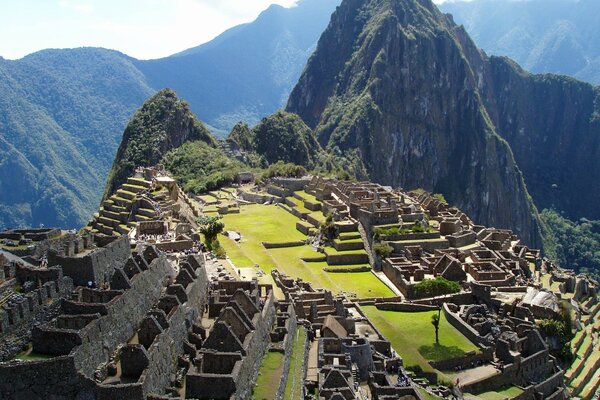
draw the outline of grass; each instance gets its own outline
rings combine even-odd
[[[267,352],[262,362],[257,379],[256,385],[253,391],[253,398],[257,400],[270,400],[275,398],[278,390],[279,384],[283,370],[284,358],[284,354],[279,352]]]
[[[475,398],[486,400],[498,400],[511,399],[523,393],[523,390],[515,386],[510,386],[494,391],[484,392],[474,395]]]
[[[425,371],[432,372],[436,371],[429,365],[428,360],[439,361],[460,356],[470,351],[477,351],[478,348],[450,324],[442,312],[439,333],[440,344],[435,344],[435,332],[431,322],[431,316],[437,313],[437,311],[410,313],[378,310],[375,306],[364,306],[363,310],[370,320],[391,343],[392,347],[400,354],[406,366],[419,365]]]
[[[291,356],[291,360],[289,373],[284,394],[284,399],[289,400],[301,400],[301,387],[303,383],[303,374],[304,346],[306,338],[306,333],[303,327],[299,327],[296,333],[294,345]]]
[[[321,224],[325,223],[326,222],[326,218],[321,211],[318,211],[314,212],[310,212],[310,216],[311,216],[317,221]]]
[[[240,232],[247,237],[249,241],[255,240],[258,242],[287,242],[303,240],[307,237],[295,229],[295,223],[299,219],[288,213],[279,207],[274,205],[259,205],[255,204],[242,207],[241,213],[236,215],[226,215],[223,219],[227,230],[235,230]]]
[[[432,394],[428,392],[424,389],[419,387],[416,387],[416,389],[419,393],[423,399],[428,400],[437,400],[441,399],[441,398]]]
[[[320,201],[316,199],[316,197],[304,191],[298,191],[294,193],[298,194],[302,199],[303,199],[308,201],[312,203],[320,203]]]
[[[225,237],[220,236],[220,241],[230,259],[237,267],[242,268],[252,267],[257,263],[265,273],[270,273],[273,268],[294,278],[300,278],[310,283],[316,288],[324,288],[336,293],[342,292],[353,293],[359,298],[382,297],[391,297],[395,294],[371,272],[326,273],[323,269],[329,267],[326,262],[304,262],[301,258],[322,256],[307,245],[295,247],[272,249],[265,249],[261,242],[278,242],[303,240],[307,237],[295,229],[295,223],[300,220],[277,206],[265,205],[249,205],[242,207],[240,214],[229,214],[224,216],[225,229],[237,231],[242,234],[242,240],[237,242]],[[337,269],[345,266],[336,266]]]
[[[367,254],[365,250],[364,249],[354,250],[349,250],[339,251],[332,247],[325,247],[324,249],[326,254],[330,255],[351,254]]]

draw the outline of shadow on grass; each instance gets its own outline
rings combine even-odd
[[[459,348],[455,346],[445,346],[442,344],[436,343],[432,345],[426,345],[420,346],[418,350],[421,355],[427,360],[438,361],[461,357],[465,355],[465,352]]]

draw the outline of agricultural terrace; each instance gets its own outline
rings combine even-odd
[[[463,356],[466,352],[479,351],[477,347],[450,324],[442,312],[440,324],[439,335],[440,344],[435,343],[435,332],[430,319],[438,311],[418,312],[400,312],[379,310],[374,306],[362,306],[363,311],[369,319],[391,343],[392,347],[403,359],[404,365],[408,367],[417,365],[427,372],[438,372],[429,365],[428,360],[437,361]]]
[[[335,295],[342,292],[361,298],[382,297],[390,297],[394,295],[392,291],[371,272],[325,272],[324,268],[338,269],[349,268],[356,268],[356,265],[341,265],[329,266],[325,260],[325,255],[316,251],[309,245],[296,246],[273,249],[267,249],[261,244],[265,242],[276,243],[305,241],[307,236],[298,231],[295,226],[298,218],[276,205],[243,205],[239,214],[227,214],[222,217],[226,230],[238,231],[243,237],[238,243],[226,237],[219,238],[221,243],[235,267],[242,269],[253,268],[257,264],[268,276],[262,277],[263,281],[272,282],[270,275],[271,269],[276,269],[293,278],[300,278],[310,283],[316,288],[330,289]]]

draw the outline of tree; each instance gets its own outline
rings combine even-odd
[[[221,216],[201,216],[197,218],[197,221],[200,226],[200,231],[205,237],[208,246],[210,247],[217,237],[217,235],[223,231],[225,226],[221,220]]]
[[[432,315],[431,322],[431,323],[434,327],[435,331],[436,343],[439,344],[439,329],[440,321],[441,307],[438,311],[438,314],[436,314]]]
[[[338,236],[339,232],[338,228],[335,224],[335,222],[332,214],[330,213],[326,216],[326,221],[321,225],[320,230],[321,234],[325,241],[330,243]]]

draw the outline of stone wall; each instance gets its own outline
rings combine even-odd
[[[82,256],[68,257],[60,255],[54,251],[49,252],[48,259],[49,266],[59,265],[63,270],[63,274],[71,278],[75,286],[85,286],[90,281],[94,282],[98,285],[105,282],[108,282],[115,267],[123,265],[130,256],[131,252],[128,236],[124,235],[115,240],[105,247],[93,251],[89,254]]]
[[[4,399],[21,400],[71,399],[94,399],[94,384],[77,373],[73,358],[68,356],[54,358],[50,360],[0,364],[0,398]]]
[[[297,318],[295,313],[294,306],[288,307],[289,316],[286,324],[287,328],[287,334],[284,343],[284,364],[281,379],[280,380],[278,389],[275,400],[284,400],[284,396],[287,380],[290,372],[291,360],[295,342],[297,340],[298,328]]]
[[[479,346],[488,347],[494,346],[489,340],[484,338],[473,328],[464,321],[460,316],[455,313],[451,311],[446,303],[443,304],[442,310],[448,322],[466,337],[475,344]]]
[[[31,342],[31,331],[34,326],[46,323],[58,315],[60,307],[61,300],[69,296],[73,289],[72,279],[62,276],[61,268],[39,269],[30,269],[16,265],[15,270],[17,283],[22,284],[27,281],[36,282],[37,288],[27,293],[23,293],[18,297],[13,297],[13,303],[4,303],[0,309],[0,361],[8,361],[17,355],[27,343]]]
[[[347,254],[343,253],[339,253],[337,254],[327,254],[327,261],[328,265],[338,265],[361,264],[369,264],[369,259],[367,253],[351,253]]]
[[[240,190],[238,193],[240,197],[244,200],[248,202],[260,204],[269,203],[279,203],[283,202],[283,199],[279,197],[266,194],[262,193],[256,193],[245,191]]]
[[[70,339],[72,344],[76,345],[70,353],[78,370],[86,376],[92,377],[99,364],[107,361],[109,356],[116,347],[133,336],[136,328],[152,305],[159,299],[164,283],[171,272],[171,267],[164,255],[152,262],[149,269],[134,276],[131,281],[131,288],[110,302],[107,310],[107,314],[94,320],[78,331],[57,328],[55,325],[51,324],[36,328],[33,332],[33,347],[35,352],[43,354],[59,354],[69,347],[63,347],[63,349],[59,348],[60,338]],[[102,343],[101,347],[97,343]]]
[[[375,304],[376,308],[380,310],[390,311],[409,312],[437,311],[439,307],[432,305],[423,305],[414,303],[398,302],[377,302],[376,300]]]
[[[277,197],[284,198],[293,195],[293,191],[279,186],[273,185],[269,185],[267,188],[267,193]]]
[[[294,178],[276,177],[272,180],[274,184],[292,191],[299,191],[304,189],[306,185],[310,184],[311,178]]]
[[[241,367],[236,384],[236,398],[243,399],[249,399],[251,395],[260,367],[262,359],[268,347],[271,328],[275,319],[276,311],[274,304],[275,299],[272,290],[268,296],[261,312],[261,316],[254,332]]]
[[[176,358],[183,353],[184,341],[187,337],[189,325],[202,313],[208,297],[208,279],[205,268],[199,268],[195,271],[197,278],[186,289],[187,302],[179,305],[168,321],[168,328],[157,336],[148,350],[148,366],[144,371],[139,380],[142,385],[145,394],[160,394],[168,384],[177,367]]]

